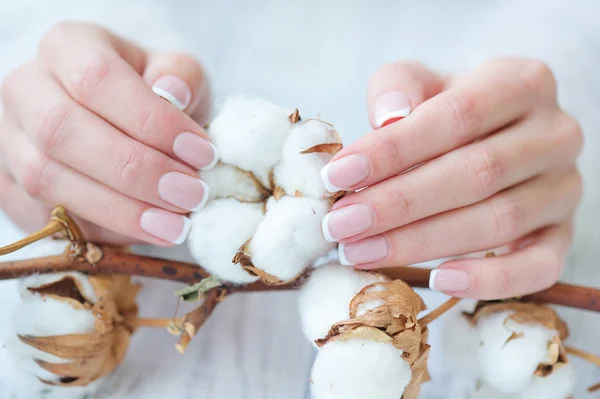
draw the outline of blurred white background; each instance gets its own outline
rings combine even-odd
[[[560,103],[580,120],[587,138],[586,147],[580,163],[587,188],[579,214],[576,241],[563,280],[600,286],[600,213],[597,208],[600,200],[600,59],[600,2],[592,0],[574,2],[552,0],[540,1],[412,1],[286,1],[266,0],[242,1],[142,0],[64,1],[0,0],[0,76],[33,55],[38,39],[56,20],[71,19],[94,21],[154,49],[190,51],[201,60],[210,75],[215,100],[240,92],[263,96],[275,102],[299,108],[303,115],[317,115],[335,124],[347,143],[369,132],[365,101],[368,76],[383,63],[403,58],[419,59],[434,68],[451,72],[465,70],[494,55],[520,55],[540,58],[549,63],[558,78]],[[111,378],[97,398],[307,398],[312,350],[299,331],[294,294],[265,294],[231,298],[221,305],[183,359],[172,350],[172,337],[161,331],[143,331],[136,337],[131,354],[116,375]],[[561,310],[573,328],[569,343],[600,354],[600,315]],[[175,305],[170,286],[144,295],[142,306],[149,314],[171,314]],[[600,372],[578,362],[581,378],[576,398],[586,398],[585,387],[600,380]],[[0,212],[0,245],[21,235]],[[0,284],[2,321],[11,313],[11,282]],[[0,374],[0,398],[7,398],[10,381]],[[427,387],[427,398],[446,397],[445,391]],[[443,382],[444,371],[432,363],[432,373]],[[174,251],[162,252],[161,256],[185,256]],[[430,295],[429,306],[441,300]]]

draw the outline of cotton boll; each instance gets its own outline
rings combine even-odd
[[[292,280],[317,259],[326,254],[336,245],[326,241],[321,230],[321,220],[330,208],[325,201],[306,197],[292,197],[284,196],[278,200],[270,199],[267,203],[267,212],[264,219],[256,231],[250,245],[250,251],[253,265],[257,268],[284,281]]]
[[[383,281],[384,277],[378,274],[359,271],[346,266],[338,265],[327,265],[316,269],[301,288],[298,303],[298,307],[305,336],[313,343],[317,339],[325,337],[332,326],[336,322],[349,319],[349,305],[351,301],[359,292],[363,288],[373,283]]]
[[[549,375],[545,377],[537,376],[533,376],[529,385],[524,391],[520,392],[518,399],[542,398],[547,399],[564,399],[571,396],[576,382],[576,372],[572,362],[555,366],[553,372]]]
[[[208,132],[213,144],[218,148],[222,162],[234,165],[246,171],[250,171],[262,182],[265,187],[269,187],[269,176],[272,169],[280,160],[281,152],[292,125],[289,118],[293,111],[259,98],[250,98],[242,95],[231,98],[225,102],[219,114],[211,123]]]
[[[255,179],[247,172],[245,172],[234,166],[229,164],[218,163],[214,168],[199,173],[200,178],[210,187],[209,200],[220,198],[233,198],[243,202],[260,202],[269,195],[268,191],[263,187],[259,181]]]
[[[308,197],[320,198],[328,193],[321,178],[321,170],[329,161],[333,157],[332,153],[323,152],[301,153],[318,145],[327,144],[341,144],[341,139],[331,125],[319,120],[308,120],[294,125],[283,149],[281,160],[274,170],[274,176],[277,185],[290,195],[294,195],[297,191]]]
[[[513,393],[521,391],[527,387],[538,365],[546,360],[548,356],[548,344],[557,333],[540,325],[521,325],[508,318],[515,312],[505,311],[490,314],[480,318],[477,324],[479,347],[478,355],[483,379],[496,389],[503,392]],[[518,334],[517,338],[512,334]]]
[[[461,307],[457,306],[449,310],[445,316],[444,332],[442,336],[441,348],[446,366],[454,375],[474,379],[479,377],[480,373],[480,368],[478,362],[477,352],[479,348],[478,332],[476,330],[463,314]]]
[[[403,360],[402,351],[389,344],[367,340],[351,339],[349,340],[337,340],[327,343],[318,353],[311,373],[312,391],[314,399],[363,399],[367,398],[388,399],[400,399],[411,378],[411,369],[408,363]]]
[[[232,199],[219,199],[213,201],[209,201],[203,209],[192,214],[191,219],[192,226],[189,238],[189,247],[192,255],[198,263],[206,270],[214,274],[222,280],[240,284],[256,281],[256,277],[251,276],[243,270],[239,264],[234,264],[232,260],[240,247],[251,238],[263,218],[263,203],[242,203]]]

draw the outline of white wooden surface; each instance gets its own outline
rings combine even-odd
[[[486,2],[476,1],[430,2],[398,1],[317,1],[290,2],[273,0],[235,1],[152,1],[0,0],[0,76],[32,54],[38,38],[54,21],[74,18],[99,22],[146,45],[161,49],[185,49],[202,60],[211,76],[216,99],[239,92],[260,95],[280,103],[299,107],[303,114],[318,114],[335,124],[349,143],[369,131],[365,109],[365,89],[368,76],[382,63],[401,58],[416,58],[440,69],[451,71],[468,68],[491,56],[503,54],[525,55],[545,59],[553,68],[558,78],[561,103],[582,122],[588,140],[581,164],[587,188],[578,219],[576,242],[563,279],[600,287],[600,213],[597,209],[600,197],[600,139],[597,132],[600,127],[600,27],[597,22],[600,4],[592,0],[575,2],[552,0]],[[295,305],[294,293],[235,295],[221,304],[183,358],[172,350],[173,338],[163,331],[141,331],[135,338],[129,357],[119,370],[104,385],[97,398],[280,398],[299,399],[308,397],[308,379],[313,352],[301,335]],[[561,310],[572,326],[571,344],[600,353],[600,315]],[[148,282],[141,304],[146,314],[171,315],[175,305],[171,285]],[[433,357],[430,366],[441,390],[431,385],[422,397],[447,398],[444,373]],[[583,387],[600,380],[600,372],[578,362],[582,382],[575,398],[586,398]],[[0,313],[11,313],[11,283],[0,283]],[[8,242],[19,234],[0,212],[0,245]],[[10,382],[0,376],[0,398],[4,399]],[[186,257],[175,251],[160,252],[160,256]],[[427,294],[427,302],[432,306],[442,298]]]

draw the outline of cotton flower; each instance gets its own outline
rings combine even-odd
[[[270,188],[270,174],[272,170],[279,161],[285,141],[289,134],[292,126],[290,119],[293,111],[259,98],[252,98],[241,95],[226,100],[218,115],[211,123],[208,132],[213,144],[218,148],[221,161],[235,166],[245,171],[253,173],[262,183],[265,187]]]
[[[402,357],[403,351],[389,344],[369,340],[353,339],[351,340],[338,340],[327,344],[318,352],[311,374],[311,388],[314,399],[364,399],[368,398],[387,399],[400,399],[411,379],[411,369],[408,363]]]
[[[250,239],[263,219],[263,203],[245,203],[239,202],[234,199],[218,199],[208,202],[203,209],[192,214],[191,218],[192,226],[189,238],[189,247],[192,255],[203,268],[214,274],[222,280],[240,284],[255,281],[258,277],[253,277],[244,271],[238,263],[233,263],[234,256],[245,242]]]
[[[324,197],[328,193],[321,178],[321,170],[341,147],[341,138],[331,125],[321,120],[310,119],[294,125],[284,147],[280,163],[274,168],[274,176],[277,186],[290,195],[297,193],[316,198]]]
[[[269,275],[275,281],[287,282],[296,278],[318,258],[327,254],[336,245],[325,240],[321,227],[321,220],[329,209],[329,205],[326,201],[307,197],[293,197],[285,196],[276,201],[273,197],[267,202],[266,214],[248,245],[242,251],[246,258],[244,266],[258,274]]]
[[[313,272],[301,288],[298,302],[298,306],[304,333],[308,340],[314,344],[315,340],[325,337],[332,326],[339,321],[349,319],[349,305],[352,299],[366,286],[376,282],[386,280],[383,276],[379,274],[361,271],[337,264],[321,266]],[[382,301],[373,301],[372,307],[380,305]]]

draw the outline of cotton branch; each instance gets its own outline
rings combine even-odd
[[[148,277],[190,284],[195,284],[210,274],[195,264],[138,255],[124,252],[118,248],[103,245],[100,249],[102,253],[101,259],[94,265],[82,260],[70,251],[66,251],[64,255],[44,258],[0,263],[0,280],[19,278],[30,275],[72,271],[77,271],[92,274],[109,274],[114,273]],[[553,304],[600,312],[600,289],[562,283],[558,283],[546,290],[525,296],[521,299],[527,301]],[[396,267],[379,270],[384,274],[393,279],[401,279],[413,287],[428,288],[430,270],[412,267]],[[243,292],[289,290],[294,289],[295,285],[275,286],[267,285],[261,282],[256,282],[251,284],[241,286],[225,285],[228,292]]]

